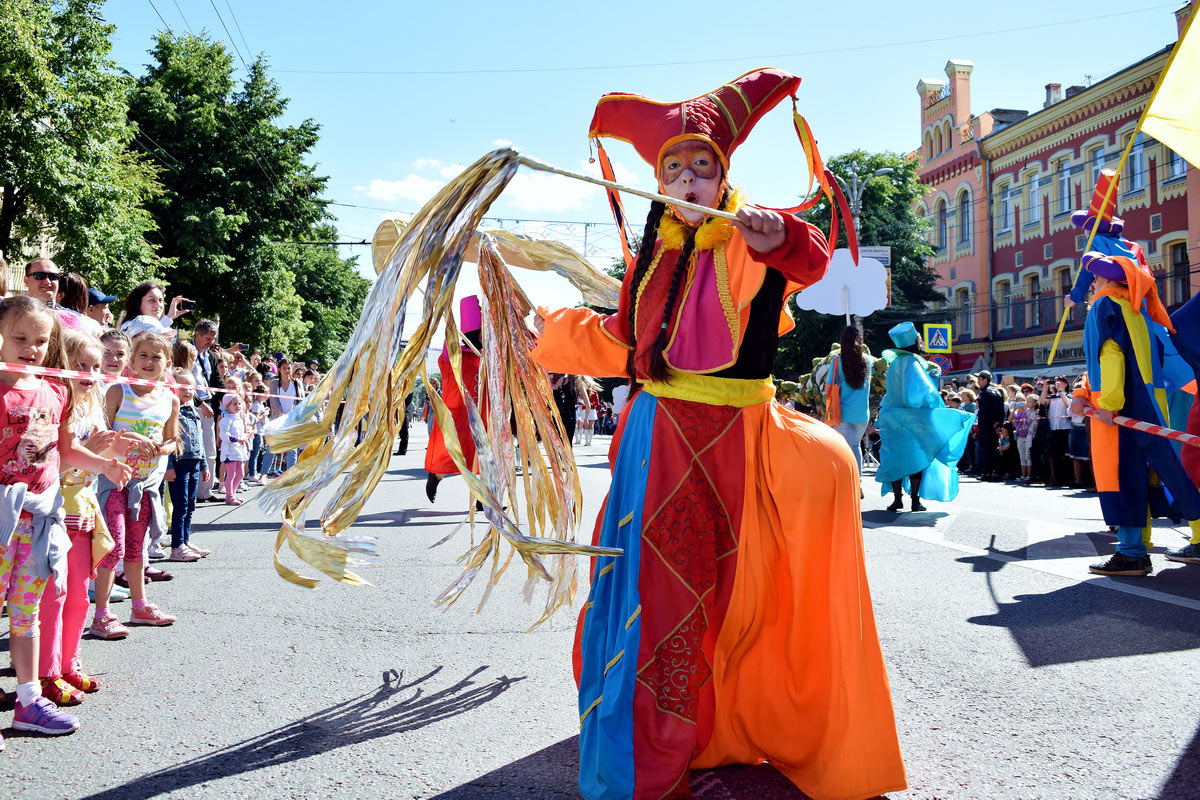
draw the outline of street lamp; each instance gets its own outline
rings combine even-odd
[[[852,162],[849,169],[850,179],[849,185],[840,175],[834,175],[848,200],[853,220],[856,237],[861,236],[861,215],[862,195],[867,182],[873,178],[890,174],[895,170],[886,167],[875,170],[872,174],[860,179],[858,172],[859,163]]]

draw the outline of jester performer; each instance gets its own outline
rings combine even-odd
[[[459,326],[465,338],[474,346],[475,350],[463,348],[461,372],[467,395],[477,402],[479,394],[479,350],[481,346],[481,309],[478,296],[472,295],[460,300]],[[467,465],[475,462],[475,446],[471,433],[462,389],[455,378],[446,348],[438,359],[442,385],[441,396],[451,413],[460,445]],[[444,477],[460,473],[446,449],[444,432],[435,424],[431,427],[424,465],[427,474],[426,493],[430,503],[435,501],[439,483]]]
[[[1091,274],[1093,298],[1085,323],[1084,342],[1088,379],[1075,391],[1072,413],[1081,414],[1085,404],[1098,409],[1090,424],[1094,471],[1105,523],[1118,529],[1116,551],[1108,560],[1089,567],[1093,574],[1120,576],[1147,576],[1154,569],[1147,551],[1152,516],[1200,519],[1200,494],[1184,469],[1179,456],[1169,440],[1113,424],[1115,414],[1164,426],[1167,420],[1164,338],[1156,333],[1161,328],[1174,335],[1176,330],[1159,298],[1153,274],[1131,256],[1093,250],[1083,254],[1083,268]],[[1095,218],[1084,225],[1097,225],[1119,239],[1123,221],[1094,200],[1086,215]],[[1188,337],[1175,335],[1176,342]]]
[[[855,461],[842,438],[824,424],[773,402],[772,372],[779,337],[793,327],[785,299],[825,274],[830,256],[824,235],[792,214],[746,204],[730,181],[729,158],[762,116],[796,89],[801,79],[777,70],[760,68],[693,100],[667,104],[620,92],[600,98],[589,135],[626,140],[653,168],[662,194],[738,214],[735,222],[654,202],[640,244],[623,282],[617,313],[604,317],[586,308],[538,309],[535,359],[551,372],[628,377],[635,393],[623,411],[610,450],[613,484],[596,526],[594,542],[623,548],[623,556],[595,558],[589,598],[579,616],[574,657],[581,723],[579,788],[585,799],[690,797],[688,770],[768,761],[813,798],[864,798],[905,788],[906,780],[865,573]]]
[[[924,346],[913,322],[903,322],[888,330],[894,347],[884,351],[882,357],[887,363],[886,394],[881,404],[876,424],[881,438],[880,465],[875,474],[883,495],[892,490],[895,498],[888,511],[903,511],[902,490],[907,489],[911,495],[911,511],[925,511],[920,497],[942,501],[953,500],[958,491],[957,463],[962,456],[976,415],[945,406],[935,381],[941,371],[920,356]]]

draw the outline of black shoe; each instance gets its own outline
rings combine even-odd
[[[441,479],[435,473],[429,473],[428,475],[425,489],[427,497],[432,504],[436,499],[437,489]]]
[[[915,512],[926,511],[926,507],[920,503],[919,499],[914,498],[911,504],[911,511]]]
[[[887,507],[888,511],[896,512],[900,512],[904,510],[903,503],[902,499],[896,499],[892,504]]]
[[[1089,571],[1094,574],[1114,576],[1147,576],[1154,570],[1149,555],[1139,558],[1131,558],[1115,552],[1107,561],[1089,566]]]

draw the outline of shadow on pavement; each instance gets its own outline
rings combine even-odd
[[[972,617],[966,620],[972,624],[1007,628],[1031,667],[1133,655],[1178,651],[1200,648],[1200,613],[1152,600],[1104,590],[1086,583],[1079,583],[1047,593],[1019,595],[1010,603],[1002,602],[992,593],[998,609],[995,614]],[[983,557],[959,560],[972,562],[984,568],[990,590],[992,574],[1002,564]]]
[[[1158,795],[1158,800],[1193,800],[1200,796],[1200,770],[1196,769],[1200,761],[1200,728],[1199,726],[1191,742],[1178,759],[1175,769],[1164,784]]]
[[[577,798],[578,740],[576,735],[435,796],[430,800],[496,800],[514,798],[525,800],[557,800],[561,798]],[[758,800],[804,800],[808,797],[768,763],[754,766],[742,765],[693,772],[690,785],[695,800],[742,800],[749,797]]]
[[[904,512],[893,512],[881,509],[876,509],[863,512],[862,517],[864,527],[869,528],[900,527],[911,527],[932,528],[936,527],[938,520],[948,516],[947,512],[937,511],[911,512],[907,510],[907,504]]]
[[[473,680],[489,667],[481,666],[451,686],[429,693],[429,683],[444,669],[439,666],[420,678],[404,684],[403,674],[392,670],[385,674],[383,684],[373,693],[344,701],[253,738],[167,768],[138,777],[125,784],[87,796],[89,800],[146,800],[190,787],[305,758],[395,734],[419,729],[436,722],[465,713],[494,699],[525,677],[510,678],[503,675],[480,685]]]

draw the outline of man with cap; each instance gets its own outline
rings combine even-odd
[[[902,490],[907,488],[912,498],[911,511],[925,511],[920,497],[942,501],[954,500],[958,490],[957,462],[962,457],[975,416],[965,411],[945,407],[935,379],[941,373],[918,354],[924,351],[921,338],[912,322],[902,322],[888,331],[895,348],[884,350],[882,357],[887,362],[886,393],[881,404],[876,424],[881,440],[880,464],[875,475],[883,495],[892,490],[895,498],[888,511],[903,511]]]
[[[996,468],[998,457],[998,436],[995,429],[996,423],[1003,423],[1005,418],[1005,402],[1004,393],[997,387],[992,384],[992,373],[988,370],[981,370],[977,376],[978,391],[977,404],[978,427],[976,434],[976,464],[981,480],[988,481],[1001,480]]]
[[[622,548],[623,556],[594,558],[589,597],[581,612],[574,657],[580,724],[579,794],[586,800],[689,797],[689,770],[769,761],[813,799],[868,797],[905,788],[906,782],[865,573],[855,459],[843,439],[825,424],[775,403],[772,373],[780,337],[793,327],[786,300],[827,273],[830,248],[823,233],[793,213],[748,204],[729,179],[730,158],[760,118],[796,91],[801,79],[776,69],[757,69],[690,100],[667,104],[629,93],[604,94],[595,110],[589,135],[627,141],[652,168],[662,195],[735,214],[737,221],[654,201],[622,285],[616,314],[602,316],[587,308],[539,309],[532,325],[540,332],[533,358],[551,373],[628,378],[631,392],[610,448],[612,487],[595,526],[594,543]],[[845,205],[807,137],[810,168],[835,207]],[[611,161],[595,141],[602,174],[612,175]],[[808,127],[796,114],[797,131]]]
[[[109,304],[117,300],[116,296],[107,295],[94,286],[88,289],[89,301],[85,314],[105,328],[112,327],[113,317],[109,308]]]
[[[461,450],[467,465],[473,469],[476,454],[463,392],[477,403],[479,398],[479,357],[469,348],[463,346],[461,368],[463,387],[456,381],[446,345],[438,361],[442,380],[441,396],[450,411]],[[439,482],[445,477],[459,473],[459,469],[452,459],[446,447],[445,434],[436,423],[431,430],[424,466],[427,473],[426,494],[431,503],[435,501]],[[458,325],[463,335],[478,351],[481,347],[481,309],[478,296],[473,295],[461,299]]]

